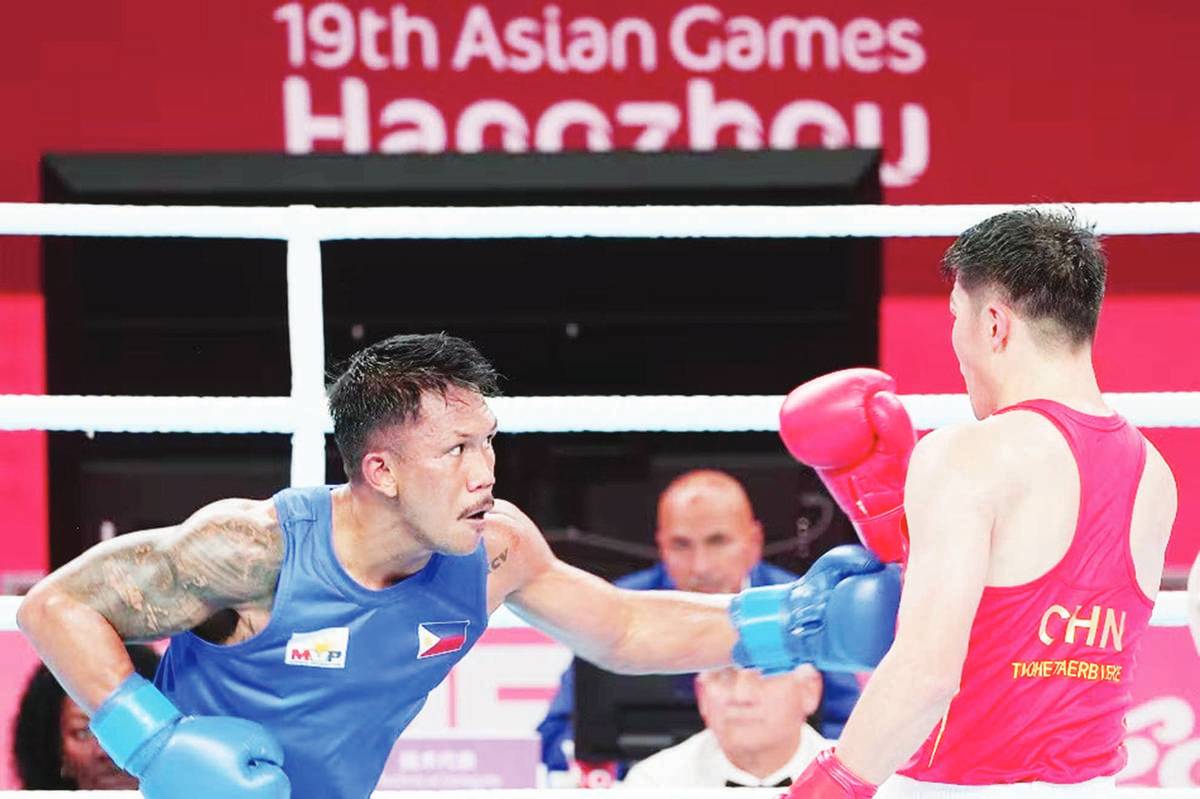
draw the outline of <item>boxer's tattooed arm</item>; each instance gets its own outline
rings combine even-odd
[[[503,566],[508,559],[509,549],[507,547],[495,557],[490,560],[488,573],[493,573]]]
[[[179,527],[125,535],[92,549],[74,564],[59,586],[73,597],[102,614],[124,640],[153,639],[196,627],[218,611],[251,606],[270,608],[285,549],[282,532],[274,520],[242,508],[230,508],[226,502],[201,511]]]

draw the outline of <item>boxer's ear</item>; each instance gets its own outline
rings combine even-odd
[[[360,473],[365,484],[390,499],[397,498],[399,491],[399,482],[392,468],[392,459],[388,450],[381,449],[368,451],[364,454],[360,463]]]
[[[1006,348],[1013,328],[1014,317],[1013,310],[1006,304],[994,301],[988,303],[984,310],[984,321],[987,326],[987,331],[992,352],[1001,352]]]

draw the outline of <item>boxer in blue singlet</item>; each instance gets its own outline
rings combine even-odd
[[[233,499],[214,502],[175,527],[131,533],[100,544],[46,578],[23,600],[17,622],[75,701],[92,715],[91,729],[116,763],[136,776],[146,799],[354,798],[369,797],[396,738],[419,710],[427,695],[480,637],[491,612],[505,602],[518,614],[608,669],[631,672],[688,672],[738,663],[776,671],[809,661],[824,669],[862,670],[877,661],[890,641],[899,581],[861,548],[832,550],[796,585],[750,589],[736,597],[622,590],[556,559],[532,521],[511,504],[493,498],[496,420],[485,399],[496,392],[496,372],[472,345],[444,334],[393,337],[358,352],[330,390],[330,407],[348,484],[288,489],[265,501]],[[170,636],[172,641],[153,684],[134,674],[122,641]]]

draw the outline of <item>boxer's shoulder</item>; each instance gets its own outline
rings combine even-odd
[[[208,556],[217,561],[263,560],[277,565],[282,562],[284,551],[283,533],[273,502],[269,500],[227,499],[214,502],[198,510],[181,525],[173,548],[202,562]]]
[[[494,505],[485,516],[484,540],[490,555],[493,549],[517,546],[524,548],[532,537],[541,538],[541,534],[535,523],[513,503],[502,499],[496,499]]]
[[[997,450],[1005,447],[1005,437],[997,430],[992,428],[985,422],[964,422],[948,424],[931,431],[919,439],[913,451],[910,462],[910,475],[913,469],[941,471],[955,469],[981,474],[988,469],[987,456],[996,456]]]
[[[1145,471],[1148,477],[1162,483],[1164,488],[1169,488],[1173,493],[1177,488],[1172,470],[1161,453],[1147,437],[1143,436],[1146,449],[1146,460]]]
[[[1014,463],[1028,462],[1031,456],[1054,451],[1070,452],[1064,439],[1051,422],[1039,414],[1031,412],[1015,411],[1010,413],[993,415],[982,420],[949,424],[929,433],[918,442],[918,449],[925,450],[925,458],[935,453],[936,457],[973,460],[983,453],[989,455],[986,462],[976,461],[974,466],[983,469],[990,465],[1008,466]]]
[[[999,499],[1006,494],[1011,483],[1011,477],[1029,453],[1025,443],[1027,436],[1015,425],[994,423],[992,418],[986,420],[948,424],[926,434],[918,441],[910,460],[906,492],[916,492],[917,498],[929,492],[940,493],[950,486],[981,499],[991,496]]]
[[[215,526],[228,525],[279,532],[278,514],[272,499],[260,500],[237,498],[230,498],[215,501],[199,509],[189,518],[187,523],[196,526]]]
[[[174,569],[180,580],[217,605],[224,607],[235,607],[243,604],[270,603],[285,554],[284,535],[272,500],[225,499],[212,503],[198,510],[181,525],[175,538],[164,540],[165,554],[172,560]]]
[[[285,554],[284,537],[270,502],[229,498],[206,505],[178,525],[128,533],[92,547],[66,568],[46,579],[47,591],[69,595],[98,611],[125,640],[152,640],[196,627],[220,612],[270,608]]]
[[[1169,530],[1178,508],[1178,486],[1170,466],[1155,446],[1144,437],[1146,449],[1146,461],[1137,494],[1138,501],[1135,505],[1135,515],[1140,515],[1143,505],[1152,505],[1156,510],[1156,514],[1165,520],[1166,528]]]
[[[495,606],[502,602],[512,592],[518,590],[533,576],[552,562],[553,555],[540,530],[532,520],[514,504],[498,498],[493,508],[485,516],[484,542],[488,560],[489,601]]]

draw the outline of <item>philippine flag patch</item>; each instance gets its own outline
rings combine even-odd
[[[418,659],[428,658],[461,650],[465,644],[468,620],[458,621],[421,623],[418,626]]]

